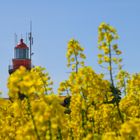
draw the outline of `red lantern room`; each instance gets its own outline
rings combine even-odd
[[[21,66],[27,67],[25,68],[29,70],[31,69],[31,59],[29,57],[29,49],[25,43],[24,44],[23,39],[21,39],[19,44],[14,48],[14,58],[12,60],[12,66],[9,66],[9,74],[13,73],[13,72]]]

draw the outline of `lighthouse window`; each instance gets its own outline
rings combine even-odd
[[[15,58],[20,59],[28,59],[29,58],[28,54],[28,52],[29,54],[28,49],[23,49],[19,48],[21,49],[17,48],[19,49],[15,49]]]

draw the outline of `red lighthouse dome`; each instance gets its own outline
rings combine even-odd
[[[27,69],[30,70],[31,68],[31,59],[29,57],[29,49],[27,45],[23,42],[23,39],[20,39],[20,43],[14,48],[14,58],[12,60],[12,64],[13,65],[9,66],[9,74],[13,73],[13,72],[21,66],[23,66]]]
[[[23,39],[20,39],[20,43],[14,48],[22,48],[20,49],[25,48],[25,49],[28,48],[26,44],[23,42]]]

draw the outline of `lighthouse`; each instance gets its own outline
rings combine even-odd
[[[31,68],[31,57],[29,57],[29,54],[31,50],[29,50],[29,47],[25,44],[23,39],[21,38],[19,43],[16,47],[15,45],[14,52],[14,58],[12,60],[12,65],[9,66],[9,74],[11,74],[15,71],[21,66],[23,66],[28,70],[32,69]]]

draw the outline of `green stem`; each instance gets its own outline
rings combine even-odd
[[[85,130],[83,134],[82,133],[82,137],[86,137],[87,131],[85,128],[86,122],[87,124],[86,115],[86,111],[85,110],[81,110],[82,112],[81,111],[82,119],[82,126],[83,130]]]
[[[34,128],[35,133],[37,138],[37,140],[40,140],[40,136],[39,136],[38,132],[35,121],[33,114],[31,110],[31,104],[28,96],[27,98],[28,110],[31,116],[32,121]]]
[[[62,140],[62,137],[61,130],[58,126],[58,140]]]
[[[45,90],[45,94],[48,95],[48,91],[46,87],[46,83],[43,79],[42,75],[40,73],[40,77],[43,83],[44,88]]]
[[[118,113],[120,117],[122,123],[124,123],[124,120],[119,107],[119,103],[117,102],[116,101]]]
[[[78,61],[77,56],[75,51],[74,49],[74,53],[76,64],[76,73],[78,73]]]
[[[124,79],[124,93],[126,97],[126,83]]]
[[[112,69],[112,60],[111,49],[111,45],[109,43],[109,65],[110,69],[109,70],[111,83],[112,85],[112,87],[114,87],[114,83]]]
[[[72,140],[74,140],[73,131],[71,127],[69,130],[69,131],[71,139]],[[69,116],[70,118],[70,124],[71,122],[71,115]]]
[[[119,107],[118,94],[116,91],[113,78],[112,67],[112,59],[111,50],[111,46],[109,43],[109,60],[110,58],[109,63],[110,71],[109,69],[110,75],[111,85],[113,89],[113,92],[115,100],[117,107],[118,113],[123,124],[124,120],[123,118]]]
[[[51,121],[49,119],[48,123],[49,129],[50,140],[52,140],[52,136],[51,127]]]

